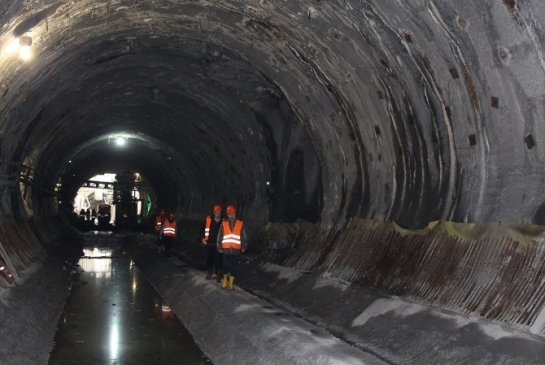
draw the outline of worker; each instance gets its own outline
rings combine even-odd
[[[163,250],[166,258],[172,256],[172,248],[177,232],[177,224],[174,213],[170,212],[167,219],[164,222],[162,226],[162,238]]]
[[[204,237],[202,238],[202,242],[206,247],[206,268],[207,272],[206,276],[206,280],[210,280],[214,271],[216,275],[216,282],[221,282],[222,274],[222,254],[217,249],[217,240],[220,228],[223,221],[222,216],[222,207],[216,204],[213,208],[213,215],[207,216],[205,220],[205,224]]]
[[[165,210],[161,208],[158,215],[156,216],[155,223],[155,231],[157,235],[158,254],[159,253],[164,252],[164,246],[162,241],[162,237],[163,233],[162,230],[164,223],[165,219]]]
[[[238,269],[240,254],[246,251],[247,247],[247,240],[242,221],[236,218],[236,210],[234,206],[230,205],[226,208],[227,220],[223,221],[218,235],[217,244],[217,248],[219,252],[223,253],[223,269],[222,288],[227,288],[228,286],[230,290],[234,290],[234,282],[235,278],[238,274]]]

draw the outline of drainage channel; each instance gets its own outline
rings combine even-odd
[[[54,347],[49,358],[49,365],[65,365],[69,364],[88,365],[94,364],[131,365],[168,364],[207,365],[212,363],[202,352],[195,343],[191,335],[150,284],[129,257],[124,254],[120,248],[107,248],[89,247],[84,249],[84,256],[79,260],[80,274],[72,289],[59,322]]]

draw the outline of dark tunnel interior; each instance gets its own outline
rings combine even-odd
[[[157,197],[156,206],[168,201],[179,214],[190,215],[207,209],[216,202],[236,204],[258,223],[270,221],[294,222],[300,220],[340,227],[351,217],[391,219],[406,227],[421,227],[434,220],[483,221],[519,218],[494,203],[487,179],[477,173],[481,140],[491,138],[477,134],[480,144],[468,146],[465,128],[454,130],[455,120],[469,118],[474,130],[483,122],[481,101],[474,100],[477,81],[458,54],[464,46],[468,57],[478,56],[463,28],[429,29],[421,24],[411,32],[400,28],[401,39],[381,15],[392,10],[361,2],[356,13],[331,4],[315,2],[299,17],[292,17],[304,4],[287,5],[284,13],[273,7],[254,8],[248,4],[181,3],[175,6],[157,6],[143,2],[126,5],[122,2],[50,2],[32,11],[17,3],[3,5],[3,16],[13,18],[14,28],[4,30],[4,47],[16,36],[31,37],[32,60],[23,61],[15,55],[4,55],[2,160],[15,164],[4,167],[13,175],[21,165],[31,170],[33,188],[25,203],[37,214],[51,214],[57,210],[49,193],[60,180],[59,200],[67,208],[79,183],[100,172],[140,171],[148,179]],[[427,57],[425,35],[448,38],[454,44],[453,32],[459,33],[459,45],[436,49],[444,59],[434,64]],[[127,135],[129,143],[122,151],[107,145],[114,137]],[[23,212],[16,196],[9,205],[10,212]],[[446,6],[442,16],[452,18],[454,9]],[[471,207],[476,198],[481,201],[480,207]],[[417,24],[408,17],[406,26]]]
[[[59,181],[63,182],[58,195],[67,208],[78,184],[97,172],[117,172],[126,167],[147,175],[160,204],[169,200],[173,210],[187,216],[203,211],[216,202],[237,204],[257,223],[306,221],[340,228],[352,217],[392,220],[406,228],[420,228],[435,220],[462,222],[520,221],[539,224],[543,180],[539,165],[538,121],[543,113],[538,103],[541,87],[535,82],[541,74],[539,31],[524,23],[535,14],[533,5],[469,6],[413,2],[405,8],[362,1],[349,5],[326,2],[251,5],[238,2],[171,2],[77,1],[25,1],[3,3],[0,15],[6,20],[2,33],[2,157],[4,174],[12,177],[23,168],[31,170],[32,193],[3,204],[5,211],[23,213],[24,203],[35,215],[52,214],[58,211],[51,192]],[[31,59],[23,60],[8,47],[22,37],[30,44]],[[129,142],[124,151],[109,148],[105,141],[127,135]],[[484,10],[490,20],[485,28],[469,8]],[[503,34],[504,20],[521,36]],[[524,61],[525,72],[515,66]]]
[[[269,200],[278,220],[307,219],[317,221],[319,164],[312,139],[306,127],[297,125],[297,117],[281,91],[248,61],[224,47],[193,39],[180,39],[172,35],[148,35],[134,40],[119,32],[111,33],[106,40],[90,36],[76,47],[80,50],[69,56],[64,52],[55,52],[48,66],[38,65],[40,56],[25,66],[35,70],[36,74],[17,110],[10,110],[10,118],[29,120],[27,127],[16,126],[23,139],[13,152],[12,160],[25,161],[36,186],[51,188],[59,178],[62,183],[59,196],[66,204],[72,200],[77,185],[99,172],[119,172],[126,168],[141,172],[150,182],[157,196],[157,203],[170,204],[170,209],[186,213],[197,212],[217,202],[238,204],[242,210],[255,211],[258,219],[267,220],[266,197],[267,185],[279,193]],[[50,214],[52,205],[39,189],[35,189],[31,198],[33,210]],[[123,150],[109,144],[113,137],[128,135],[128,143]],[[292,200],[297,194],[297,208],[298,218],[291,210]],[[303,163],[307,165],[305,175],[296,171]]]
[[[455,311],[528,327],[536,326],[543,304],[538,283],[522,297],[501,294],[517,284],[511,277],[530,278],[539,283],[545,270],[538,264],[543,245],[540,227],[545,225],[544,121],[545,117],[545,6],[538,0],[459,1],[429,0],[390,1],[150,0],[12,0],[0,2],[0,212],[10,227],[28,227],[72,214],[78,190],[94,176],[111,173],[122,183],[142,188],[151,207],[138,222],[148,222],[161,207],[190,222],[201,222],[215,204],[234,205],[257,243],[254,250],[270,254],[271,262],[305,271],[320,270],[348,282],[384,288],[389,293]],[[467,290],[453,301],[431,291],[448,288]],[[526,316],[505,317],[519,299]],[[443,270],[431,279],[418,270]],[[11,256],[0,252],[0,267]],[[467,285],[471,274],[483,281]],[[475,267],[497,271],[474,274]],[[289,224],[285,232],[271,230]],[[474,294],[485,286],[485,295]],[[531,330],[540,334],[545,326]]]

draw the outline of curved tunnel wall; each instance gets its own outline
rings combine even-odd
[[[0,7],[4,27],[0,32],[0,120],[2,188],[1,209],[6,214],[43,216],[54,213],[54,188],[60,177],[67,192],[74,191],[80,180],[69,178],[76,173],[89,176],[103,169],[118,169],[114,156],[100,145],[105,136],[123,133],[139,137],[139,150],[127,165],[146,172],[163,200],[170,199],[163,186],[176,186],[175,208],[186,217],[200,220],[214,203],[234,204],[255,229],[266,222],[317,221],[321,230],[342,229],[352,217],[394,221],[403,227],[420,228],[435,220],[475,223],[502,221],[544,224],[541,123],[544,118],[543,6],[540,1],[509,1],[488,3],[413,0],[401,3],[365,1],[287,2],[247,1],[152,3],[117,0],[65,2],[5,2]],[[11,41],[22,35],[32,37],[33,61],[25,62],[4,50]],[[18,189],[18,178],[31,171],[22,189]],[[335,234],[322,244],[331,248],[338,238]],[[66,168],[73,157],[79,166]]]
[[[213,191],[238,190],[239,194],[223,195],[223,200],[242,200],[250,211],[261,211],[266,182],[276,173],[280,189],[285,188],[289,156],[296,149],[315,162],[307,164],[306,199],[322,201],[321,224],[341,224],[353,216],[390,219],[408,227],[421,226],[434,219],[475,222],[500,220],[533,222],[541,203],[543,175],[539,168],[539,129],[537,121],[542,119],[542,67],[539,3],[453,4],[413,1],[403,6],[369,2],[343,3],[327,2],[278,4],[266,3],[180,3],[170,6],[81,1],[76,3],[47,2],[36,8],[4,4],[3,15],[9,26],[4,27],[2,42],[5,46],[17,33],[33,36],[34,61],[25,63],[9,55],[3,55],[2,127],[4,138],[2,154],[5,160],[41,165],[50,160],[50,168],[38,177],[50,186],[60,172],[61,158],[100,130],[143,131],[178,150],[185,161],[178,161],[186,175],[237,182]],[[207,196],[195,179],[185,193],[189,196]],[[278,148],[275,152],[263,140],[265,127]],[[215,147],[219,156],[211,165],[205,160]],[[185,208],[199,210],[210,204],[211,200]],[[57,153],[45,149],[45,145],[56,146]]]

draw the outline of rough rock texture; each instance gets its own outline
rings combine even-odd
[[[75,193],[92,176],[110,171],[135,183],[135,173],[140,174],[139,188],[148,212],[141,219],[153,218],[151,210],[162,207],[199,222],[214,204],[235,204],[253,233],[269,222],[310,222],[324,229],[343,229],[353,217],[393,221],[406,228],[420,228],[435,220],[475,223],[506,222],[545,224],[545,182],[543,133],[545,82],[545,6],[543,0],[461,1],[431,0],[383,1],[376,0],[288,1],[252,0],[154,0],[13,0],[0,3],[0,212],[23,222],[29,217],[38,217],[37,225],[47,226],[43,218],[71,212]],[[538,250],[519,259],[530,269],[507,286],[514,292],[540,289],[542,267]],[[0,260],[10,263],[8,248],[17,247],[19,240],[15,233],[8,243],[0,242]],[[492,287],[497,278],[487,272],[476,274],[476,286]],[[129,188],[117,202],[134,213],[136,208]],[[322,242],[324,250],[336,246],[335,236]],[[31,234],[27,225],[18,222],[13,230]],[[21,46],[30,46],[31,58],[21,58]],[[113,142],[119,137],[127,142],[123,149]],[[512,306],[511,298],[504,295],[502,305]],[[375,242],[387,241],[388,236],[375,236]],[[510,271],[508,254],[503,268]],[[459,267],[455,257],[447,263]],[[358,240],[350,242],[357,251]]]
[[[47,214],[59,207],[50,193],[61,180],[60,195],[67,209],[81,182],[101,172],[139,172],[152,188],[154,202],[195,217],[217,202],[234,202],[255,222],[305,219],[326,226],[342,225],[353,216],[394,220],[406,227],[420,227],[433,220],[484,222],[503,220],[543,223],[544,174],[541,120],[545,119],[543,104],[545,74],[543,25],[545,11],[541,0],[480,2],[471,1],[415,0],[401,2],[367,1],[242,1],[27,0],[4,2],[1,6],[0,110],[1,172],[8,186],[15,187],[19,172],[33,171],[24,180],[29,192],[14,200],[5,190],[1,200],[5,211]],[[32,60],[23,61],[7,47],[21,37],[31,37]],[[121,136],[129,142],[122,152],[112,141]]]

